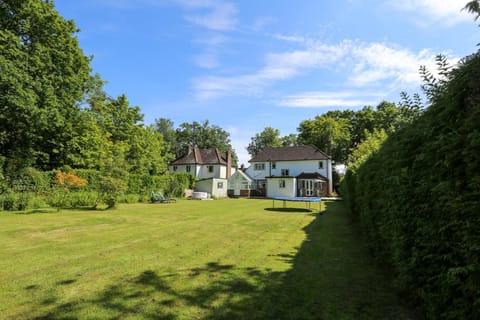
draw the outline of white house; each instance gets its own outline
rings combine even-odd
[[[197,147],[190,147],[186,155],[177,159],[170,164],[169,169],[170,172],[186,172],[190,173],[199,179],[196,185],[195,191],[207,192],[214,197],[227,197],[227,187],[228,179],[236,170],[232,161],[231,153],[229,150],[226,154],[221,152],[217,149],[200,149]]]
[[[316,147],[309,145],[307,146],[279,147],[280,148],[266,148],[251,159],[249,168],[246,170],[246,174],[255,181],[255,186],[258,194],[265,195],[268,197],[281,196],[298,196],[317,197],[331,194],[332,190],[332,164],[331,157]]]

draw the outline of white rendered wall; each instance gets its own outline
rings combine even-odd
[[[272,162],[258,162],[265,164],[265,170],[255,170],[255,163],[252,163],[249,167],[246,172],[250,177],[256,180],[265,179],[265,177],[274,176],[278,177],[282,176],[282,169],[289,169],[289,176],[293,177],[297,176],[303,172],[308,173],[313,173],[317,172],[331,180],[331,160],[305,160],[301,161],[279,161],[275,162],[275,169],[272,168]],[[319,162],[323,162],[323,168],[319,169]]]
[[[270,198],[279,196],[290,197],[296,196],[296,179],[294,178],[285,179],[279,178],[269,178],[271,179],[267,179],[267,187],[266,185],[267,193],[267,197],[271,197]],[[285,187],[283,188],[280,187],[280,181],[285,181]]]

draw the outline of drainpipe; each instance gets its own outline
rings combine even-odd
[[[333,182],[332,165],[332,160],[330,159],[328,160],[327,161],[327,169],[328,187],[328,193],[329,197],[332,193],[333,189]]]

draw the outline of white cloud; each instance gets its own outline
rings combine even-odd
[[[306,40],[303,36],[287,35],[278,34],[274,34],[273,37],[276,39],[290,42],[305,43],[306,41]]]
[[[372,93],[365,95],[365,92],[345,91],[334,91],[330,92],[306,92],[284,97],[277,101],[277,105],[288,107],[309,108],[332,107],[353,107],[369,105],[373,105],[383,98],[383,94],[377,93]]]
[[[265,87],[277,81],[289,79],[298,75],[308,69],[322,68],[329,68],[330,65],[336,63],[345,53],[346,47],[342,44],[337,46],[333,45],[325,45],[319,43],[312,47],[301,50],[290,51],[282,53],[270,53],[265,55],[265,65],[255,73],[230,77],[220,76],[208,76],[195,79],[193,83],[196,96],[199,100],[203,100],[210,99],[227,95],[254,95],[262,92]]]
[[[419,74],[419,68],[422,64],[434,69],[434,62],[435,54],[425,49],[416,53],[404,48],[400,48],[382,43],[360,43],[352,48],[351,55],[354,67],[349,77],[349,84],[359,87],[371,85],[379,85],[384,86],[386,82],[395,87],[419,85],[421,81]]]
[[[197,25],[211,30],[222,31],[230,31],[235,29],[238,23],[237,16],[238,11],[236,6],[230,2],[218,1],[189,1],[183,0],[179,2],[192,12],[188,13],[185,17],[186,20]]]
[[[194,40],[194,44],[195,43],[203,47],[203,53],[199,54],[193,58],[194,64],[198,67],[206,69],[211,69],[216,68],[220,66],[219,55],[220,57],[220,51],[222,47],[227,41],[227,37],[221,34],[212,34],[208,37],[204,37]]]
[[[339,83],[339,90],[345,91],[345,88],[352,88],[378,91],[380,87],[384,90],[395,90],[400,91],[420,84],[421,80],[418,72],[420,65],[425,65],[431,70],[435,70],[435,55],[426,49],[416,52],[390,44],[380,43],[369,43],[358,41],[345,40],[335,44],[325,44],[321,42],[307,39],[299,44],[304,48],[278,53],[269,53],[265,55],[265,64],[254,73],[232,76],[207,76],[194,79],[193,84],[196,98],[200,100],[206,100],[224,96],[249,95],[260,95],[268,87],[280,81],[285,81],[304,74],[318,71],[329,72],[344,76],[343,82]],[[312,106],[316,104],[321,107],[324,103],[337,104],[324,97],[309,97],[302,99],[285,99],[283,105],[290,101],[292,106],[303,104]],[[361,100],[354,103],[365,101]]]
[[[402,1],[387,1],[386,3],[397,10],[409,12],[415,15],[418,24],[426,26],[433,24],[441,24],[450,26],[463,21],[471,21],[472,17],[466,12],[461,10],[467,2],[466,0],[406,0]]]

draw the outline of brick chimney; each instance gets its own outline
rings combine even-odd
[[[227,163],[226,178],[228,179],[232,174],[232,154],[231,149],[228,149],[227,154]]]

